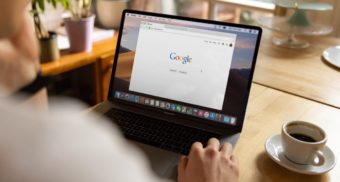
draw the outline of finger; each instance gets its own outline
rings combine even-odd
[[[194,142],[191,147],[189,155],[189,157],[193,155],[193,154],[197,154],[201,151],[203,150],[203,146],[201,142]]]
[[[178,174],[180,174],[184,172],[186,168],[188,162],[188,158],[185,156],[181,156],[178,166]]]
[[[218,151],[220,150],[220,144],[219,140],[215,138],[213,138],[209,139],[206,149],[207,148],[212,148]]]
[[[232,153],[232,145],[229,143],[224,143],[221,148],[221,151],[222,155],[230,156]]]
[[[192,150],[196,150],[199,149],[197,150],[203,149],[203,144],[200,142],[194,142],[191,147],[191,152]]]
[[[236,162],[237,159],[236,158],[233,154],[232,156],[231,154],[230,159],[232,162]]]
[[[239,162],[236,156],[232,155],[231,154],[230,159],[231,161],[238,166]]]
[[[181,156],[180,160],[178,164],[177,171],[178,175],[177,176],[177,181],[182,181],[188,161],[188,157],[184,156]]]

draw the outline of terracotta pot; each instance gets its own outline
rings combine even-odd
[[[69,39],[70,45],[70,52],[91,52],[92,50],[92,37],[94,25],[95,16],[93,14],[92,16],[85,18],[77,20],[73,20],[69,18],[64,19],[65,26],[67,34]]]

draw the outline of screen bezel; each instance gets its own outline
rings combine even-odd
[[[200,122],[207,125],[212,126],[223,127],[223,129],[237,131],[241,131],[243,126],[246,110],[248,103],[249,96],[253,78],[255,67],[259,49],[259,45],[261,40],[262,33],[262,29],[260,27],[254,26],[237,24],[210,20],[198,19],[194,18],[177,16],[164,14],[147,12],[134,10],[127,10],[129,9],[123,11],[119,31],[115,53],[114,58],[114,63],[112,67],[112,71],[109,89],[108,96],[108,101],[122,103],[153,111],[168,113],[175,115],[184,119],[189,119]],[[213,122],[205,119],[191,116],[177,112],[173,112],[169,110],[165,110],[154,107],[147,106],[114,98],[111,94],[114,88],[113,87],[114,83],[117,64],[121,42],[123,27],[125,22],[125,18],[127,13],[131,13],[135,14],[153,16],[189,21],[201,23],[206,23],[224,26],[231,26],[239,28],[244,28],[249,29],[258,30],[258,36],[254,50],[254,54],[250,71],[249,80],[245,92],[244,107],[240,113],[241,113],[239,117],[237,117],[237,125],[233,125],[225,124],[217,122]],[[176,103],[181,103],[176,101],[170,101]]]

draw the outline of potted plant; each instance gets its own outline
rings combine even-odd
[[[95,17],[91,10],[92,2],[92,0],[69,0],[69,6],[68,6],[71,13],[71,17],[69,18],[64,19],[65,26],[68,36],[70,44],[70,51],[73,52],[84,52],[82,51],[90,52],[92,49],[92,32],[93,34],[94,21]]]
[[[60,55],[57,42],[57,34],[53,32],[48,32],[41,20],[39,15],[45,11],[45,3],[51,3],[55,9],[59,3],[63,6],[64,10],[68,8],[68,0],[33,0],[31,6],[32,6],[31,11],[33,18],[35,27],[35,31],[37,36],[39,40],[41,50],[41,54],[40,58],[41,62],[43,62],[52,61],[57,59],[61,56]]]

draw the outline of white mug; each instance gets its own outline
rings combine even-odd
[[[327,137],[325,131],[319,127],[311,123],[303,121],[291,121],[286,123],[282,126],[281,137],[282,144],[283,150],[284,155],[291,161],[298,164],[309,165],[314,165],[318,166],[324,164],[325,158],[321,150],[324,148],[327,140]]]

